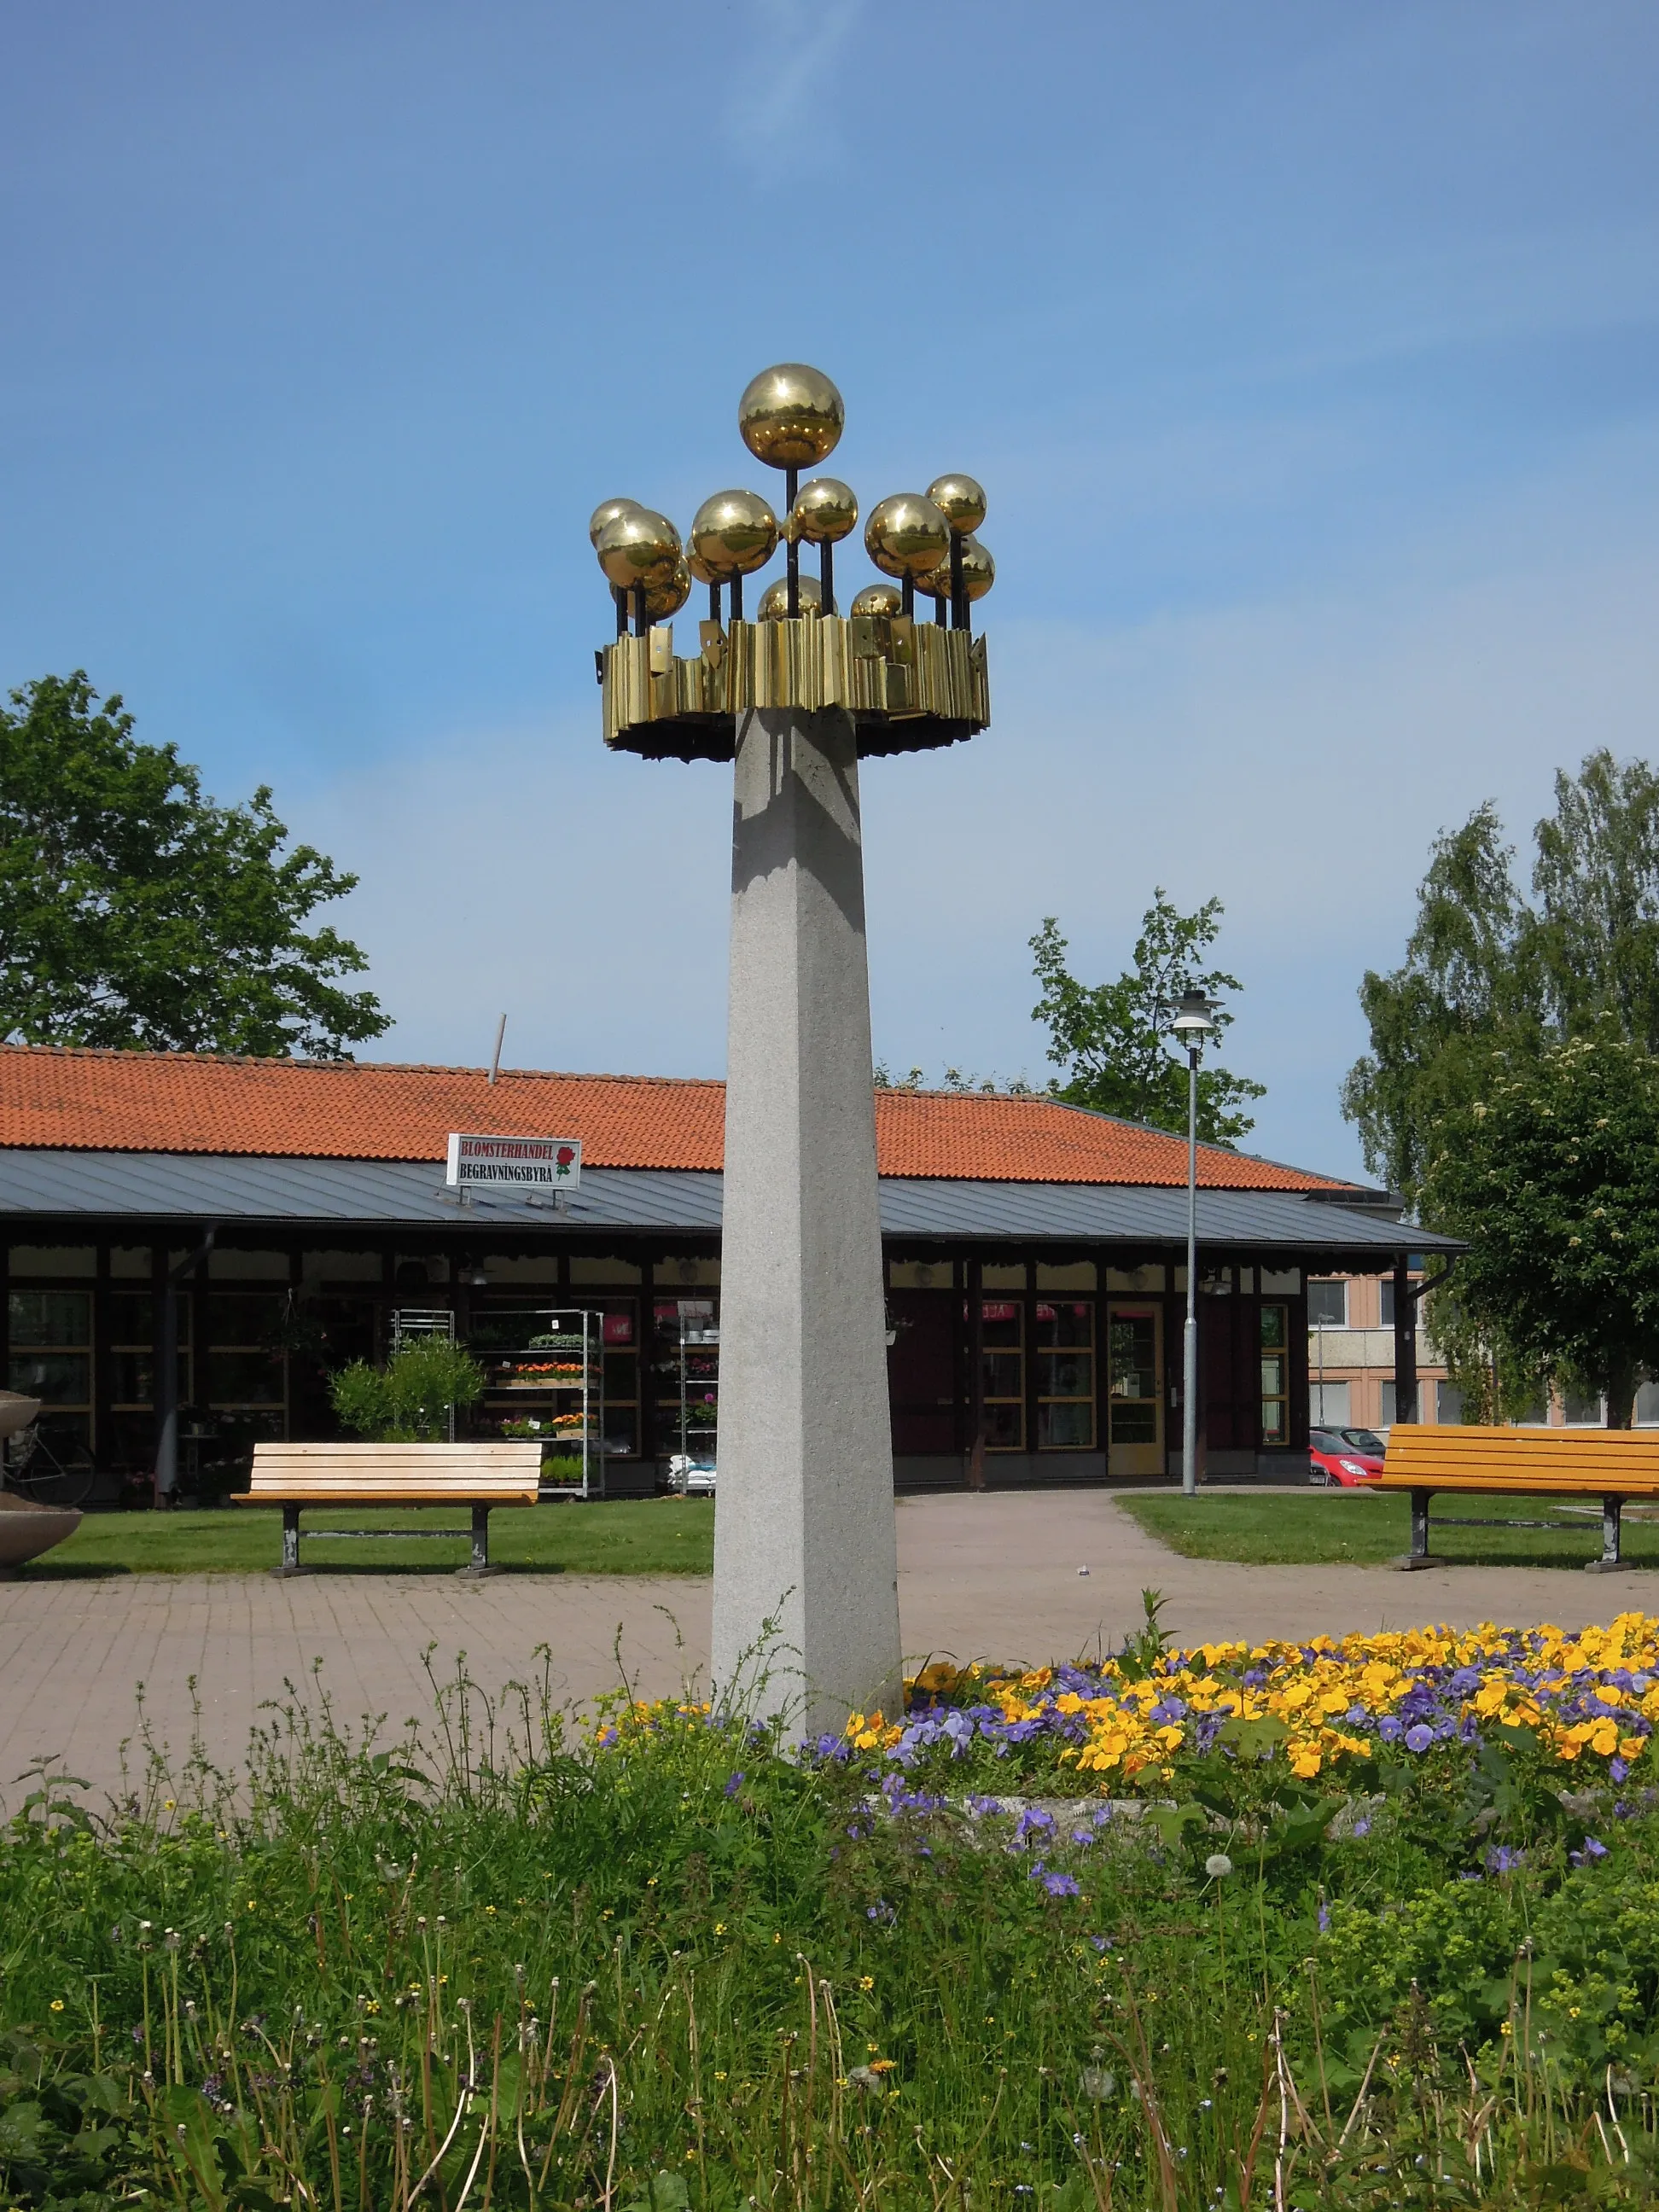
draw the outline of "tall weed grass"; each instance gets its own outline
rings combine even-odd
[[[394,1735],[341,1720],[319,1683],[287,1689],[234,1774],[142,1753],[130,1796],[102,1813],[49,1769],[0,1844],[0,2207],[319,2207],[329,2212],[571,2207],[574,2212],[1199,2212],[1199,2209],[1650,2203],[1659,2195],[1655,2095],[1659,2009],[1659,1825],[1649,1808],[1627,1811],[1600,1858],[1536,1815],[1524,1790],[1489,1819],[1449,1763],[1403,1801],[1296,1804],[1263,1771],[1231,1818],[1171,1800],[1113,1810],[1103,1798],[977,1810],[941,1794],[884,1790],[862,1761],[799,1761],[764,1730],[713,1724],[695,1705],[641,1718],[620,1699],[603,1747],[537,1682],[489,1698],[461,1672],[434,1689],[431,1723]]]

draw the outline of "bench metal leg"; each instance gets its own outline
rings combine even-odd
[[[471,1509],[471,1550],[470,1565],[459,1571],[471,1577],[478,1577],[492,1573],[488,1554],[488,1528],[490,1508],[486,1505],[475,1505]]]
[[[1435,1565],[1429,1556],[1429,1512],[1431,1492],[1429,1489],[1413,1488],[1410,1491],[1410,1548],[1408,1553],[1394,1563],[1401,1571],[1415,1571]]]
[[[282,1565],[275,1572],[285,1576],[296,1575],[301,1571],[300,1563],[300,1505],[285,1504],[282,1508],[283,1522]]]
[[[1625,1565],[1620,1554],[1622,1496],[1606,1496],[1602,1502],[1602,1549],[1601,1558],[1588,1564],[1587,1571],[1594,1572],[1609,1572],[1620,1571]]]

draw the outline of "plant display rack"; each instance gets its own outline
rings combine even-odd
[[[550,1455],[580,1460],[580,1485],[543,1477],[544,1496],[594,1498],[604,1494],[604,1464],[600,1433],[603,1404],[603,1316],[595,1310],[562,1309],[538,1310],[534,1317],[544,1323],[522,1349],[495,1349],[478,1352],[486,1375],[483,1409],[494,1423],[525,1422],[541,1437]]]

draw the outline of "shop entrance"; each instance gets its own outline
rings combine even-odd
[[[1156,1302],[1112,1302],[1108,1310],[1108,1473],[1110,1479],[1160,1478],[1164,1473],[1164,1408],[1162,1308]]]

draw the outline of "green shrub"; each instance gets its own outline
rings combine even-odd
[[[337,1414],[346,1427],[372,1440],[435,1442],[447,1439],[452,1410],[477,1402],[485,1380],[480,1367],[465,1350],[446,1339],[435,1336],[418,1339],[406,1345],[380,1370],[358,1360],[330,1377],[331,1397]]]

